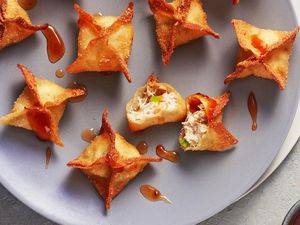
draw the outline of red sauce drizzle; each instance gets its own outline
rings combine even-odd
[[[252,119],[252,129],[254,132],[257,128],[257,104],[255,96],[253,92],[250,92],[249,96],[248,97],[248,109]]]
[[[41,110],[39,106],[34,106],[26,110],[26,115],[32,130],[35,132],[39,139],[43,140],[41,141],[46,141],[51,140],[51,120],[50,115],[46,112]]]
[[[136,147],[140,154],[144,154],[147,153],[148,149],[148,145],[146,141],[141,141],[141,143],[140,141]]]
[[[169,151],[165,150],[164,146],[162,145],[157,145],[156,150],[156,154],[160,157],[175,163],[179,160],[179,154],[175,151]]]
[[[143,185],[140,187],[140,191],[145,198],[151,201],[163,201],[169,204],[171,204],[171,201],[165,196],[161,195],[160,191],[154,187],[150,185]]]
[[[45,169],[48,169],[49,164],[52,153],[52,151],[51,147],[48,146],[46,149],[46,156],[45,165]]]
[[[18,0],[18,4],[25,10],[29,10],[35,7],[37,3],[37,0]]]
[[[42,31],[47,41],[47,51],[49,60],[51,63],[55,63],[62,58],[65,52],[65,48],[64,43],[61,37],[57,31],[53,26],[49,25],[48,24],[47,28]]]
[[[252,35],[251,39],[251,43],[254,48],[258,49],[261,53],[261,54],[265,54],[267,51],[266,46],[260,38],[256,35]]]
[[[191,98],[189,101],[189,110],[191,113],[195,113],[195,112],[199,111],[199,106],[201,103],[201,101],[197,98]]]

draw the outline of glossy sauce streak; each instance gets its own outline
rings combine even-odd
[[[141,143],[140,141],[136,147],[139,152],[139,153],[143,155],[143,154],[147,153],[148,149],[148,145],[147,142],[143,141],[141,141]]]
[[[251,43],[254,48],[258,49],[261,53],[261,54],[265,54],[267,51],[266,47],[262,40],[256,35],[252,35],[251,39]]]
[[[37,3],[37,0],[18,0],[19,5],[25,10],[29,10],[35,7]]]
[[[45,112],[41,111],[38,106],[33,106],[32,108],[28,109],[27,108],[26,115],[32,130],[35,132],[39,139],[43,140],[41,141],[46,141],[51,140],[51,119],[49,115]]]
[[[255,96],[253,92],[250,92],[249,96],[248,97],[248,109],[252,119],[252,129],[254,132],[257,128],[257,104]]]
[[[95,128],[86,128],[88,129],[84,129],[81,134],[81,139],[89,143],[97,136],[97,134],[94,129]]]
[[[52,153],[52,151],[51,147],[48,146],[46,149],[46,156],[45,165],[45,169],[48,169],[49,164]]]
[[[81,89],[85,91],[85,94],[81,96],[76,97],[69,99],[69,102],[73,103],[80,102],[84,100],[88,94],[88,92],[86,86],[84,84],[76,82],[72,82],[72,83],[68,85],[68,88],[73,89]]]
[[[62,69],[57,69],[55,73],[56,77],[59,78],[63,78],[65,74],[65,71]]]
[[[175,151],[169,151],[165,150],[164,146],[162,145],[157,145],[156,150],[156,154],[160,157],[175,163],[179,160],[179,154]]]
[[[189,100],[189,110],[191,113],[195,113],[195,112],[199,111],[199,106],[201,103],[201,101],[197,98],[193,98]]]
[[[102,16],[104,15],[100,12],[96,12],[98,13],[94,13],[94,16]]]
[[[140,187],[140,191],[143,196],[147,199],[151,201],[164,201],[166,203],[171,204],[172,202],[165,196],[161,195],[160,191],[154,187],[150,185],[143,185]]]
[[[47,28],[42,31],[47,41],[47,51],[49,60],[51,63],[55,63],[63,57],[65,52],[65,48],[64,43],[62,39],[59,34],[53,26],[49,25],[48,24]]]

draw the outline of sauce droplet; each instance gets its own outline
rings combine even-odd
[[[251,116],[252,122],[252,129],[254,132],[257,128],[257,104],[255,96],[253,92],[250,92],[249,96],[248,97],[248,109]]]
[[[35,7],[37,3],[37,0],[18,0],[19,5],[25,10],[29,10]]]
[[[62,69],[57,69],[55,73],[56,77],[59,78],[63,78],[65,74],[65,71]]]
[[[143,155],[143,154],[147,153],[148,149],[148,145],[146,141],[142,141],[138,143],[136,147],[139,152],[139,153]]]
[[[97,134],[94,129],[95,128],[86,128],[88,129],[84,129],[81,134],[81,139],[89,143],[97,136]]]
[[[73,83],[70,83],[67,87],[71,89],[81,89],[85,91],[85,94],[84,95],[72,98],[69,99],[69,102],[74,103],[80,102],[82,101],[87,97],[88,93],[86,86],[84,84],[76,82],[71,82]]]
[[[55,63],[62,58],[65,52],[65,48],[64,43],[61,37],[57,31],[53,26],[49,25],[48,24],[47,28],[42,31],[47,41],[47,52],[49,60],[51,63]]]
[[[48,169],[49,164],[52,153],[52,151],[51,147],[48,146],[46,149],[46,156],[45,165],[45,169]]]
[[[261,52],[261,54],[265,54],[267,52],[266,45],[257,35],[252,35],[251,40],[251,42],[252,46]]]
[[[143,185],[140,187],[140,191],[143,196],[147,199],[151,201],[164,201],[166,203],[171,204],[172,202],[165,196],[161,195],[160,191],[154,187],[150,185]]]
[[[98,13],[94,13],[94,16],[102,16],[104,15],[100,12],[96,12]]]
[[[156,150],[156,154],[160,157],[175,163],[179,160],[179,154],[175,151],[169,151],[165,150],[164,146],[162,145],[157,145]]]
[[[31,128],[35,133],[40,140],[45,141],[51,140],[52,133],[51,132],[51,119],[49,114],[41,109],[39,106],[32,106],[32,107],[26,110],[26,115],[29,122]]]

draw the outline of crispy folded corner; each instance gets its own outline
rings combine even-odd
[[[144,169],[147,164],[151,162],[160,162],[161,158],[150,158],[141,156],[136,147],[129,143],[120,135],[112,129],[107,118],[107,111],[105,110],[102,117],[102,126],[99,135],[95,137],[91,143],[82,153],[79,157],[67,164],[68,166],[81,169],[87,176],[91,183],[93,184],[105,201],[106,208],[109,209],[112,200],[127,184],[131,180]]]
[[[234,5],[239,4],[240,0],[232,0],[232,2]]]
[[[179,136],[179,142],[183,150],[186,151],[190,150],[195,151],[202,151],[206,150],[211,151],[223,151],[232,148],[238,142],[236,138],[225,128],[223,124],[222,119],[223,110],[229,100],[230,92],[226,92],[221,96],[211,98],[205,95],[198,93],[187,97],[186,101],[188,113],[182,129]]]
[[[237,63],[234,72],[227,76],[224,82],[226,84],[237,78],[243,78],[252,75],[263,78],[275,80],[278,83],[280,90],[284,90],[287,83],[288,75],[289,58],[292,52],[294,43],[297,35],[300,29],[299,27],[292,31],[280,31],[261,29],[256,27],[241,20],[233,20],[232,23],[235,29],[240,48]]]
[[[175,0],[169,4],[166,0],[148,0],[149,5],[153,13],[156,24],[156,29],[157,39],[161,49],[162,53],[162,59],[164,64],[168,64],[171,56],[174,50],[177,46],[182,45],[191,41],[199,38],[206,35],[210,35],[216,38],[219,38],[219,34],[213,31],[210,27],[207,22],[207,17],[202,7],[202,3],[198,0]]]
[[[64,146],[60,138],[58,131],[58,125],[64,111],[68,99],[79,96],[84,94],[84,91],[80,89],[66,89],[50,81],[41,79],[37,77],[23,65],[18,64],[27,84],[25,88],[14,104],[12,111],[7,115],[0,117],[0,125],[8,125],[25,128],[26,129],[31,130],[41,139],[47,141],[51,141],[60,146]]]
[[[106,71],[123,72],[127,80],[131,83],[131,77],[127,65],[131,52],[133,40],[133,26],[132,22],[134,11],[134,5],[131,1],[121,16],[117,17],[112,16],[92,15],[83,10],[76,4],[73,5],[79,15],[79,19],[78,24],[79,28],[78,43],[78,57],[67,69],[68,72],[73,73],[77,73],[87,71],[99,71],[97,72]]]
[[[18,4],[17,0],[0,0],[0,49],[17,43],[28,37],[37,31],[47,28],[48,24],[40,25],[32,25],[29,17],[26,11]]]
[[[134,96],[128,103],[126,106],[126,113],[129,126],[131,131],[139,131],[151,126],[156,125],[162,124],[170,122],[182,121],[186,116],[186,107],[184,99],[181,96],[172,86],[166,83],[160,83],[155,75],[151,74],[148,79],[145,85],[137,89]]]

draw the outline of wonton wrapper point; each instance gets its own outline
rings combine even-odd
[[[169,61],[173,52],[176,47],[182,45],[206,35],[210,35],[216,38],[220,37],[218,33],[214,32],[209,26],[207,22],[206,14],[203,9],[200,0],[175,0],[169,4],[166,0],[148,0],[149,5],[153,13],[156,24],[156,30],[157,40],[160,46],[162,53],[162,59],[164,64],[168,64]]]
[[[234,72],[227,76],[224,82],[226,84],[237,78],[243,78],[252,75],[263,78],[275,80],[278,84],[281,90],[283,90],[287,83],[288,74],[289,58],[292,52],[295,39],[300,29],[298,26],[294,31],[281,31],[262,29],[256,27],[241,20],[232,20],[232,23],[235,29],[240,48],[238,56],[238,61]]]
[[[172,122],[182,121],[186,116],[186,106],[184,100],[174,87],[167,83],[160,83],[155,75],[151,74],[148,79],[145,85],[137,89],[133,97],[126,106],[126,113],[129,126],[131,131],[138,131],[143,130],[151,126]],[[150,102],[152,98],[154,102]]]
[[[42,30],[47,28],[48,24],[40,25],[32,25],[29,17],[26,11],[18,4],[17,0],[0,0],[0,50],[5,47],[15,44],[25,39],[37,31]]]
[[[71,73],[76,73],[88,71],[92,71],[105,72],[109,71],[118,72],[123,72],[128,82],[131,82],[131,77],[127,65],[131,52],[133,40],[133,26],[132,21],[134,12],[133,11],[134,5],[131,1],[127,8],[120,17],[110,16],[92,15],[83,10],[76,4],[73,5],[79,15],[78,26],[79,26],[78,43],[78,57],[66,70]]]
[[[126,186],[128,182],[141,172],[146,165],[151,162],[160,162],[161,158],[148,158],[141,156],[136,147],[129,143],[120,135],[112,129],[107,118],[107,111],[105,110],[102,116],[102,126],[100,132],[82,153],[79,157],[67,164],[68,166],[81,169],[87,176],[90,181],[95,187],[105,201],[106,209],[109,209],[112,199]]]
[[[222,96],[218,96],[213,98],[199,93],[191,95],[186,98],[187,109],[188,111],[187,120],[190,112],[194,110],[199,110],[199,105],[203,103],[207,128],[206,132],[200,134],[202,135],[195,146],[188,145],[183,147],[183,141],[184,137],[183,128],[179,137],[179,141],[181,146],[184,151],[192,150],[193,151],[224,151],[232,148],[238,141],[224,126],[222,120],[223,110],[229,101],[230,92],[225,92]]]
[[[15,102],[12,111],[6,115],[0,117],[0,125],[9,125],[23,128],[34,131],[40,139],[47,141],[51,141],[62,147],[64,146],[58,133],[58,124],[64,112],[67,100],[71,98],[83,95],[85,92],[80,89],[66,89],[50,81],[38,78],[24,66],[19,64],[18,65],[25,79],[27,85],[21,94]]]

